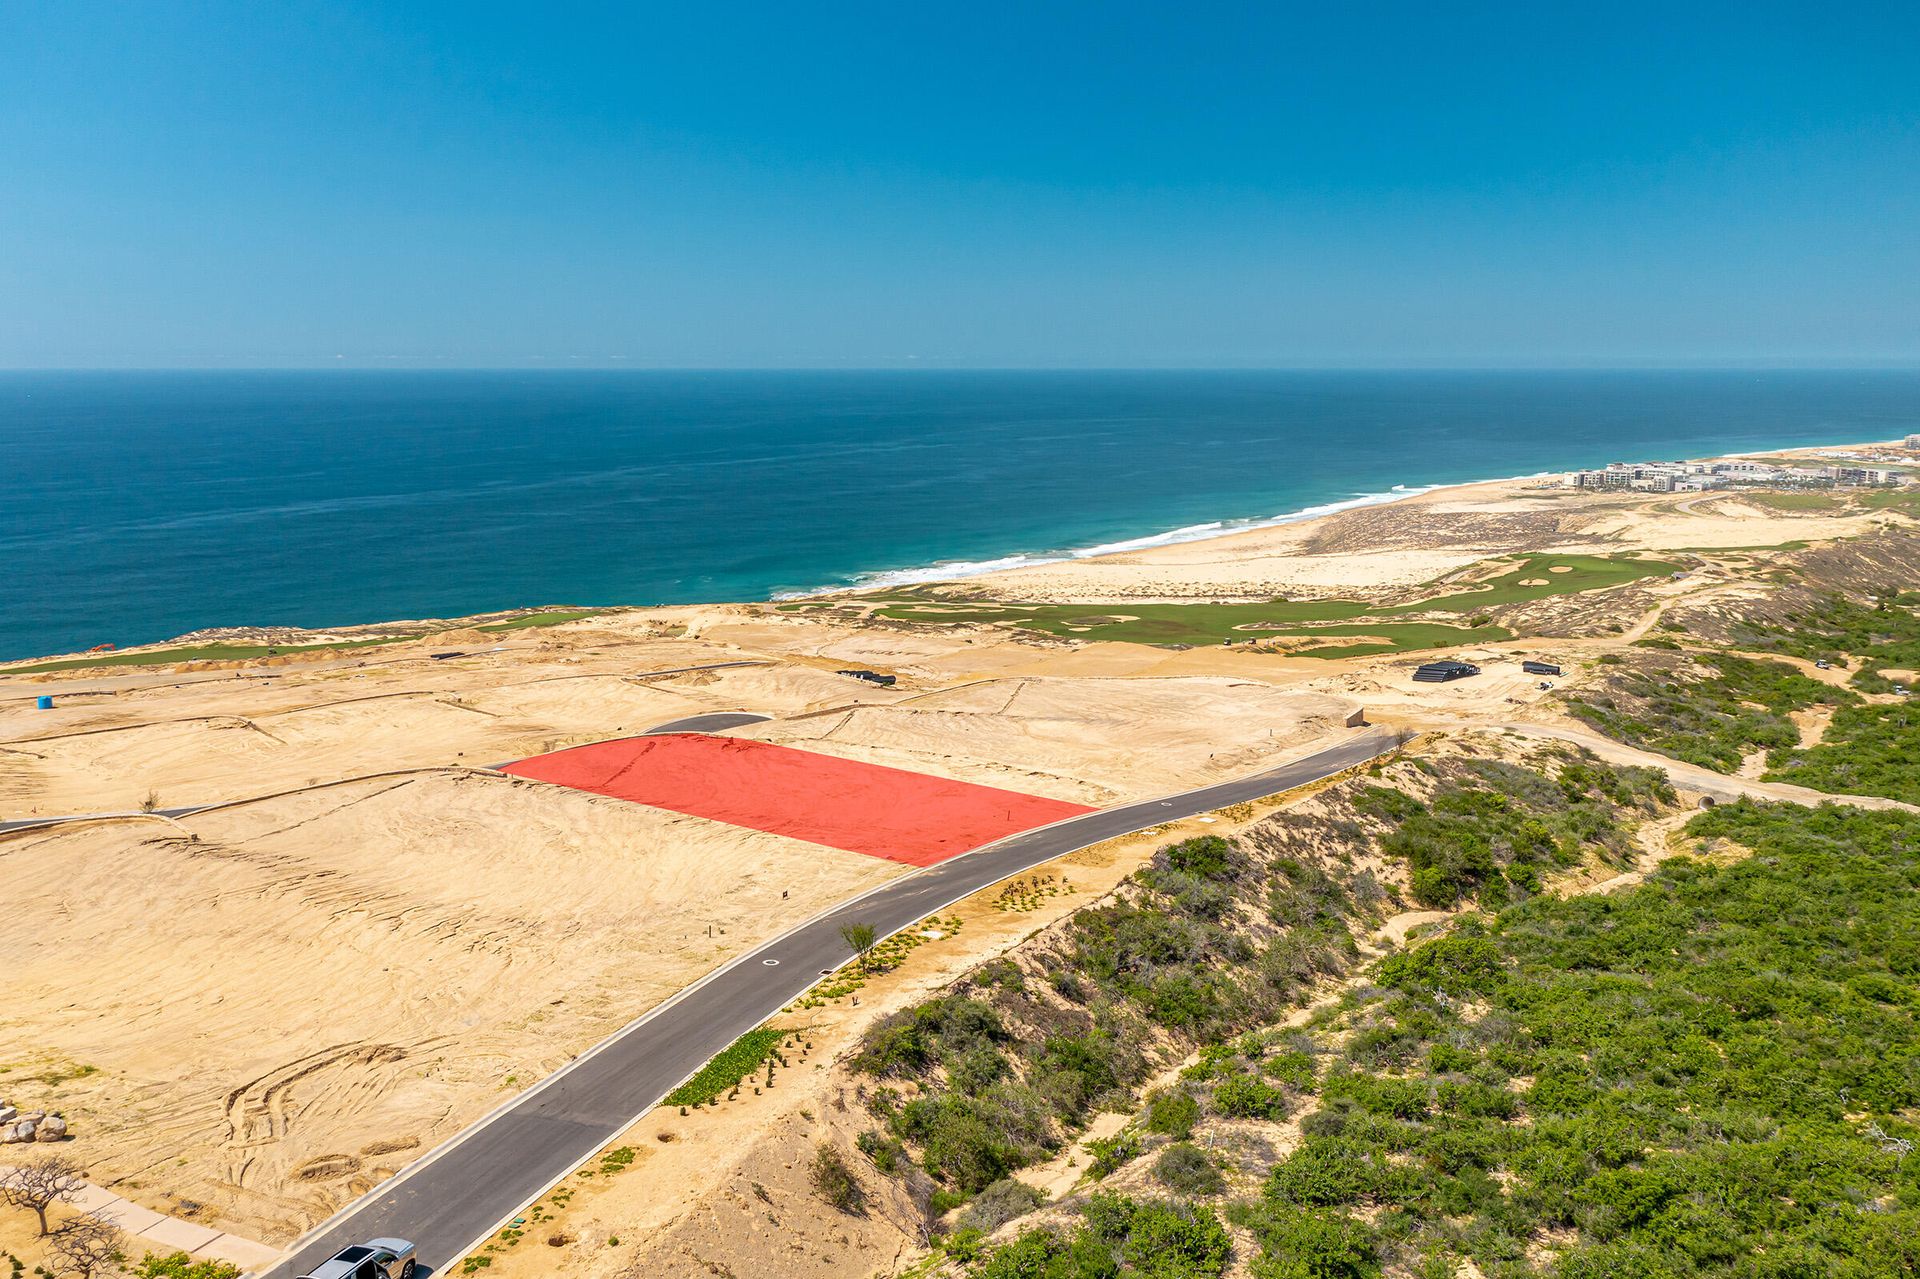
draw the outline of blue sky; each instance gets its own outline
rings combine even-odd
[[[10,0],[0,4],[0,366],[84,366],[1179,366],[1920,363],[1920,5],[1326,5],[1124,4],[421,5]]]

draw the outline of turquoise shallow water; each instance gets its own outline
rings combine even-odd
[[[1624,460],[1888,437],[1920,429],[1920,372],[1422,372],[0,373],[0,561],[6,572],[0,658],[159,640],[202,627],[247,624],[321,625],[461,614],[535,603],[657,603],[764,598],[777,593],[1065,555],[1145,539],[1190,537],[1396,489]]]

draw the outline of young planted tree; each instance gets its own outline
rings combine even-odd
[[[859,965],[864,972],[868,967],[870,954],[876,943],[876,931],[873,925],[865,923],[856,923],[841,926],[840,935],[858,959]]]
[[[0,1175],[0,1199],[10,1206],[33,1211],[39,1219],[39,1236],[49,1236],[48,1213],[53,1204],[73,1200],[84,1187],[84,1171],[70,1159],[59,1155],[51,1155],[30,1163],[22,1164]]]

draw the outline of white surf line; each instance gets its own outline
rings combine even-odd
[[[1271,516],[1213,521],[1129,539],[1054,552],[1017,553],[981,561],[941,561],[928,566],[856,574],[850,583],[776,593],[770,602],[789,602],[845,593],[942,582],[985,576],[1020,568],[1069,563],[1108,555],[1216,539],[1307,521],[1348,510],[1392,503],[1453,488],[1544,479],[1578,468],[1562,468],[1510,476],[1415,485],[1395,484],[1391,489],[1364,493]]]
[[[1028,567],[1065,563],[1106,555],[1214,539],[1305,521],[1351,509],[1390,503],[1449,489],[1544,479],[1586,468],[1570,465],[1517,475],[1410,485],[1402,484],[1269,517],[1217,520],[1094,546],[1046,552],[1020,552],[981,561],[943,561],[924,566],[856,574],[849,583],[777,593],[770,598],[776,603],[844,593],[957,580]],[[1690,460],[1765,456],[1823,448],[1866,447],[1890,442],[1837,442],[1778,446],[1742,452],[1713,452]]]

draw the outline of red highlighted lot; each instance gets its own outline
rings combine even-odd
[[[688,734],[621,739],[563,750],[506,765],[507,773],[916,866],[926,866],[1003,837],[1095,810],[1074,804],[751,740]]]

